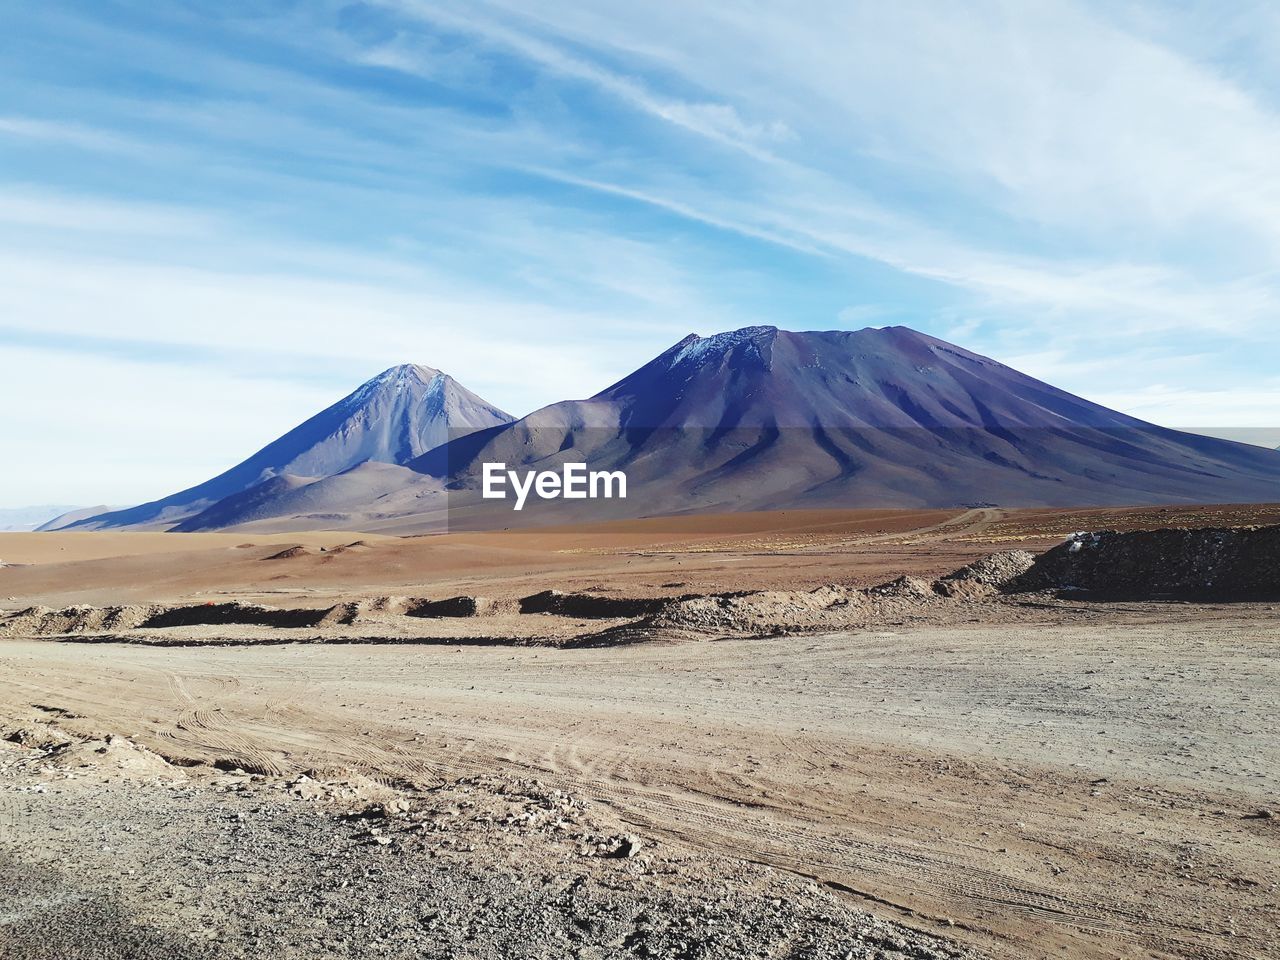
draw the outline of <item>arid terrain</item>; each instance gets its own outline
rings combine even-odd
[[[1278,506],[1061,511],[790,512],[404,539],[324,533],[286,535],[86,533],[0,535],[0,844],[0,957],[360,956],[589,957],[1268,957],[1280,937],[1280,681],[1278,605],[1266,600],[1186,602],[1175,597],[1104,600],[1051,591],[1000,593],[991,585],[1033,559],[1015,553],[993,566],[964,566],[1000,550],[1045,551],[1076,530],[1249,526],[1280,521]]]

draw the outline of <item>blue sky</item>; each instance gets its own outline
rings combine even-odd
[[[66,1],[10,5],[0,39],[0,405],[0,503],[139,501],[206,479],[394,362],[436,365],[512,413],[595,392],[683,336],[761,323],[801,330],[905,324],[954,341],[1092,399],[1170,426],[1273,427],[1280,397],[1280,7],[1273,3],[839,2],[700,4],[437,2],[430,0],[250,3]]]

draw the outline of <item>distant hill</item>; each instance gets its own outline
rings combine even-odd
[[[73,505],[40,505],[15,508],[0,508],[0,531],[31,531],[69,511],[79,509]]]
[[[124,508],[101,504],[97,506],[73,508],[61,513],[39,526],[36,530],[46,532],[64,529],[82,520],[107,512]]]
[[[236,497],[264,483],[271,485],[253,494],[242,504],[250,508],[316,479],[335,476],[364,463],[404,464],[463,431],[509,422],[512,417],[482,399],[448,375],[429,367],[411,364],[392,367],[362,385],[358,389],[225,472],[205,482],[162,499],[123,510],[83,518],[71,525],[76,529],[151,527],[163,529],[203,513],[227,497]],[[212,516],[229,521],[235,516],[233,503]]]

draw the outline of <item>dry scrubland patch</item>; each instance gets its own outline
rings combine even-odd
[[[1059,540],[1082,530],[1130,532],[1170,529],[1236,528],[1280,524],[1280,503],[1158,507],[1092,508],[1073,510],[1052,510],[1038,509],[1016,510],[993,520],[983,532],[960,538],[968,542],[999,543],[1019,541]]]

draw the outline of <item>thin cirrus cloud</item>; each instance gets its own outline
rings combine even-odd
[[[1268,6],[1189,4],[832,2],[784,6],[401,0],[266,5],[251,16],[230,8],[75,0],[15,14],[0,137],[0,281],[6,285],[3,355],[0,401],[17,411],[50,382],[38,417],[9,417],[3,439],[19,460],[0,480],[0,503],[48,499],[40,466],[72,443],[102,465],[99,489],[61,489],[58,500],[139,500],[205,478],[381,368],[406,360],[438,365],[512,413],[598,389],[685,334],[764,322],[797,329],[898,322],[950,337],[1076,392],[1172,426],[1269,426],[1276,406],[1274,326],[1280,292],[1280,134]],[[164,417],[184,423],[167,464],[119,455]]]
[[[758,234],[765,225],[782,234],[1012,302],[1097,308],[1105,303],[1185,322],[1168,308],[1191,294],[1198,303],[1221,295],[1238,325],[1273,318],[1275,301],[1258,290],[1274,278],[1274,244],[1280,237],[1280,129],[1273,114],[1221,77],[1067,5],[995,5],[959,8],[906,4],[809,5],[814,17],[795,10],[747,16],[723,6],[713,32],[674,30],[681,16],[599,6],[575,4],[570,12],[541,5],[541,30],[567,21],[572,42],[620,50],[619,34],[644,38],[644,28],[685,48],[662,65],[721,95],[763,92],[766,109],[796,111],[795,159],[766,154],[770,184],[749,203],[705,189],[699,203],[655,191],[653,201]],[[1082,242],[1073,250],[1028,256],[1022,244],[1001,251],[997,241],[1023,224],[976,239],[930,221],[929,210],[877,209],[867,202],[855,161],[861,157],[951,181],[950,203],[970,227],[998,212],[1056,227],[1055,238],[1075,233]],[[431,22],[472,29],[485,41],[527,54],[552,70],[583,80],[674,123],[700,104],[655,107],[656,97],[629,80],[565,57],[507,27],[445,11],[429,0],[384,0],[388,5]],[[1271,249],[1242,276],[1202,275],[1196,262],[1167,265],[1158,257],[1164,231],[1197,233],[1209,226],[1244,246],[1261,242]],[[759,158],[751,141],[689,124],[689,130]],[[812,153],[810,131],[822,129],[828,150]],[[1130,236],[1135,227],[1150,228],[1147,237]],[[844,140],[831,137],[833,128],[850,131]]]

